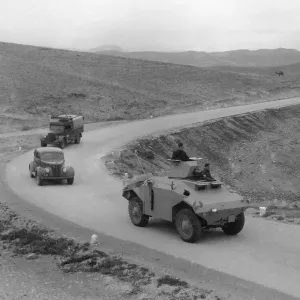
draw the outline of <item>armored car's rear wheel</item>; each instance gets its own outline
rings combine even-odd
[[[236,235],[240,232],[241,232],[244,226],[245,222],[245,215],[244,213],[240,213],[236,218],[235,222],[229,223],[225,225],[222,229],[225,234],[230,235]]]
[[[202,232],[202,229],[201,222],[197,215],[190,209],[181,209],[177,214],[175,218],[175,223],[176,229],[182,240],[186,242],[193,243],[197,241],[200,237]]]
[[[134,225],[140,227],[144,227],[148,224],[149,220],[149,216],[144,215],[143,212],[143,205],[140,199],[136,198],[132,199],[130,199],[128,205],[128,210],[131,221]]]

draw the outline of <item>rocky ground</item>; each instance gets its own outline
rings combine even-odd
[[[95,248],[89,243],[80,243],[65,237],[57,237],[51,230],[24,218],[9,209],[5,202],[0,202],[0,244],[1,254],[0,261],[1,265],[0,278],[0,299],[87,299],[100,299],[142,299],[226,299],[213,291],[204,289],[198,286],[192,286],[185,281],[168,275],[158,276],[147,268],[130,263],[118,256],[112,256]]]
[[[126,172],[132,174],[142,173],[141,167],[134,153],[136,149],[145,171],[157,173],[163,170],[168,170],[170,164],[166,159],[170,157],[176,146],[176,141],[181,140],[191,155],[204,158],[204,162],[210,161],[212,174],[219,179],[255,204],[268,207],[266,218],[279,220],[298,224],[300,220],[299,184],[300,170],[300,130],[299,120],[300,106],[293,106],[284,108],[268,110],[197,124],[184,129],[174,130],[158,136],[146,137],[135,142],[129,144],[115,152],[119,156],[110,156],[106,163],[112,175],[121,176]]]

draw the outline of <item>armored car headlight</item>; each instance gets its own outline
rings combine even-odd
[[[48,173],[50,172],[50,169],[49,168],[45,168],[45,172]]]
[[[64,174],[65,173],[66,173],[67,170],[65,166],[63,169]]]
[[[193,204],[193,208],[196,209],[197,208],[201,208],[203,205],[204,204],[200,201],[195,201]]]

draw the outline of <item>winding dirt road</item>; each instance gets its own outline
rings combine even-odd
[[[244,230],[236,237],[225,236],[221,231],[214,231],[207,233],[203,240],[195,244],[188,244],[181,241],[172,226],[153,220],[147,228],[135,228],[130,222],[127,212],[127,201],[121,197],[122,183],[108,175],[104,166],[101,161],[101,157],[129,141],[142,136],[211,119],[229,116],[257,110],[296,104],[300,103],[300,97],[286,100],[267,102],[257,104],[155,118],[106,127],[85,132],[81,144],[67,147],[65,151],[67,163],[74,166],[76,172],[74,185],[48,185],[40,187],[36,185],[35,180],[29,177],[28,165],[33,155],[33,151],[24,154],[9,163],[6,172],[7,181],[12,190],[26,201],[36,205],[51,213],[98,232],[103,232],[117,238],[141,244],[147,247],[161,251],[244,279],[276,289],[296,297],[300,297],[300,286],[299,282],[300,274],[300,226],[280,224],[275,222],[252,218],[247,218]]]

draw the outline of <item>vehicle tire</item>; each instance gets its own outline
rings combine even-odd
[[[74,177],[70,178],[68,178],[67,181],[68,184],[71,185],[72,185],[74,181]]]
[[[175,218],[175,226],[177,231],[179,235],[182,240],[189,243],[193,243],[197,241],[201,236],[202,231],[202,227],[201,222],[199,218],[191,209],[186,208],[181,210],[177,213],[177,214]]]
[[[30,178],[34,178],[34,176],[32,172],[30,170],[30,164],[29,167]]]
[[[66,145],[66,141],[67,140],[63,139],[60,144],[60,148],[63,149],[64,149]]]
[[[80,139],[81,139],[80,135],[77,135],[75,138],[75,144],[80,144]]]
[[[41,147],[47,147],[47,145],[48,144],[41,142]]]
[[[223,232],[228,235],[237,235],[243,229],[245,222],[245,216],[244,212],[243,212],[236,217],[236,221],[232,223],[229,223],[223,227],[222,228]]]
[[[143,212],[143,206],[142,202],[139,198],[135,197],[137,198],[130,199],[128,204],[128,208],[129,216],[131,221],[134,225],[140,227],[146,227],[149,221],[149,216],[144,215]]]
[[[42,177],[36,174],[36,181],[38,186],[43,186],[43,179],[41,178]]]

